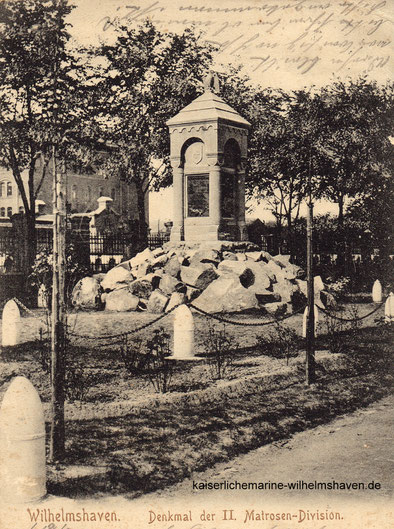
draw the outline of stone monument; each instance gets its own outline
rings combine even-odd
[[[174,184],[174,198],[173,225],[170,238],[171,242],[185,241],[190,242],[204,242],[224,240],[237,241],[247,241],[245,221],[245,172],[244,168],[247,155],[247,142],[249,123],[212,91],[218,87],[217,79],[211,76],[205,84],[205,92],[168,121],[170,136],[170,152]]]

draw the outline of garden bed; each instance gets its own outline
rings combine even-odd
[[[209,366],[202,355],[199,361],[173,361],[173,373],[168,393],[156,394],[148,376],[133,376],[126,370],[118,344],[97,348],[97,340],[77,339],[69,346],[69,354],[81,369],[87,383],[82,402],[66,402],[66,459],[62,468],[49,469],[49,490],[53,493],[72,496],[111,493],[125,493],[133,496],[174,483],[188,476],[194,471],[203,469],[274,440],[285,438],[296,432],[330,420],[336,416],[366,405],[388,393],[393,380],[389,368],[392,332],[390,327],[367,327],[346,333],[342,330],[340,340],[345,346],[342,354],[331,354],[326,348],[333,343],[323,335],[318,338],[317,369],[317,382],[309,387],[305,386],[303,343],[299,341],[299,351],[288,359],[273,357],[270,351],[255,347],[257,341],[271,332],[269,327],[244,327],[227,325],[226,332],[233,343],[238,342],[240,348],[234,352],[232,362],[221,380],[214,380]],[[29,377],[37,388],[44,403],[45,415],[49,418],[49,381],[41,363],[45,344],[35,341],[2,351],[0,386],[3,393],[14,375],[23,374]],[[114,315],[82,313],[73,329],[81,334],[115,334],[140,325],[152,319],[152,315],[118,314]],[[206,352],[203,338],[207,323],[203,317],[196,317],[197,352],[201,355]],[[163,325],[167,331],[171,331],[172,317],[166,317],[153,327],[143,330],[143,338],[150,338],[153,329]],[[285,321],[288,328],[301,330],[301,316],[297,315]],[[235,316],[230,319],[247,322],[265,321],[253,315]],[[366,314],[372,309],[372,305],[361,305],[359,311]],[[26,318],[25,333],[36,325]]]

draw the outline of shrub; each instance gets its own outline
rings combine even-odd
[[[215,380],[222,379],[231,367],[233,362],[233,357],[239,348],[239,344],[226,333],[226,329],[224,323],[221,328],[210,323],[208,325],[208,332],[203,336],[202,345],[206,354],[206,362],[212,379]]]
[[[298,352],[302,345],[302,341],[298,334],[292,329],[279,322],[275,322],[275,328],[266,335],[260,336],[258,338],[257,346],[263,354],[277,358],[286,358],[287,366],[289,362],[289,358],[297,356]]]
[[[148,356],[144,352],[143,340],[139,338],[129,341],[127,335],[118,349],[120,353],[126,369],[130,375],[140,375],[145,373],[148,367]]]
[[[48,294],[47,304],[48,303],[47,309],[50,311],[51,307],[51,293],[53,278],[53,255],[51,249],[46,248],[37,254],[29,279],[30,284],[38,289],[43,284]],[[90,270],[85,266],[80,264],[78,260],[78,253],[74,245],[69,243],[66,249],[66,263],[65,286],[65,298],[67,303],[71,296],[72,291],[76,283],[83,277],[90,274]]]
[[[167,360],[170,353],[170,336],[162,327],[153,331],[153,337],[146,342],[146,350],[147,348],[146,358],[147,374],[150,381],[157,392],[164,393],[168,391],[170,386],[173,370],[173,365],[171,360]]]
[[[358,306],[352,305],[345,308],[338,305],[337,309],[332,311],[333,317],[327,314],[324,315],[324,319],[320,324],[325,344],[330,352],[334,354],[340,354],[348,352],[354,345],[359,330],[361,326],[361,322],[359,319],[359,315]],[[352,320],[350,321],[342,321],[345,320]]]

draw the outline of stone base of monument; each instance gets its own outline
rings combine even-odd
[[[185,308],[191,304],[198,310],[210,314],[258,311],[264,314],[278,310],[290,313],[305,305],[307,292],[306,273],[300,266],[290,263],[290,255],[271,255],[250,241],[222,241],[202,242],[182,241],[166,243],[163,247],[152,250],[147,248],[132,258],[121,263],[99,279],[101,302],[108,305],[105,310],[113,310],[113,305],[126,311],[141,310],[141,307],[152,313],[170,312],[181,303]],[[325,287],[320,277],[315,277],[316,302],[329,304]],[[174,360],[186,356],[185,360],[193,358],[194,348],[188,347],[189,354],[182,355],[183,344],[173,356]],[[122,296],[133,303],[120,304]],[[107,302],[114,296],[114,304]],[[184,314],[180,320],[186,320]]]
[[[219,251],[246,252],[247,251],[258,251],[260,250],[259,246],[252,242],[248,241],[213,240],[211,241],[169,241],[163,245],[163,249],[167,251],[175,249],[189,249],[193,250],[198,249],[213,249]]]

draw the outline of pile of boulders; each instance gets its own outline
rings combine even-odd
[[[289,262],[289,256],[285,255],[272,256],[267,252],[259,250],[252,246],[246,247],[240,252],[238,247],[227,244],[195,245],[167,243],[164,247],[153,250],[146,249],[131,259],[121,263],[105,274],[99,274],[81,279],[73,290],[72,302],[75,307],[103,309],[110,311],[148,311],[152,313],[163,313],[184,302],[192,302],[194,306],[209,313],[230,313],[262,308],[271,314],[279,309],[284,312],[291,312],[304,304],[306,300],[307,286],[304,269]],[[320,277],[315,277],[315,295],[318,303],[321,303],[321,293],[325,289]]]

